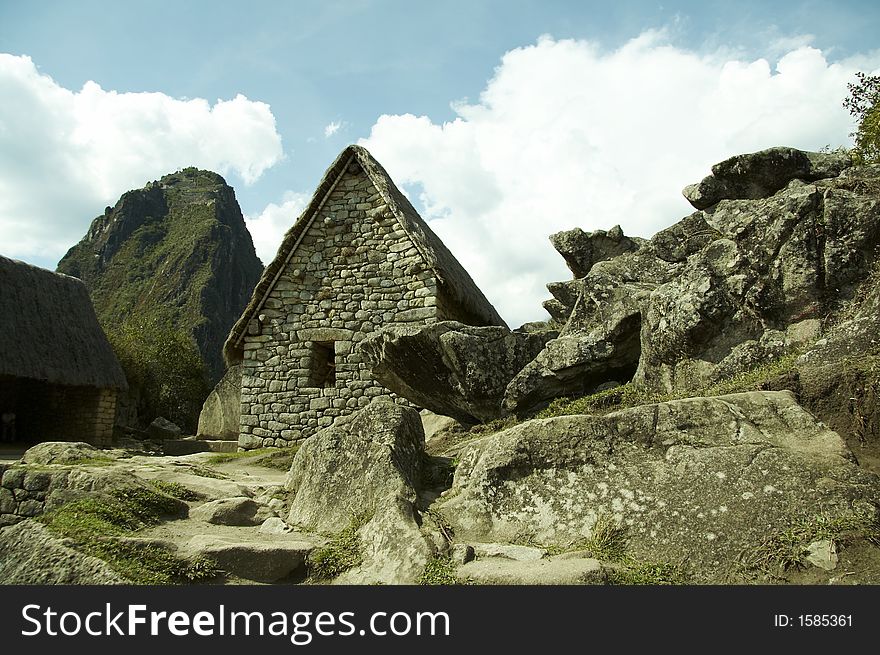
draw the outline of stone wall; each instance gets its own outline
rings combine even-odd
[[[307,228],[257,317],[250,323],[244,343],[239,447],[287,446],[305,439],[340,416],[366,406],[373,399],[382,395],[405,403],[373,380],[366,362],[356,350],[357,343],[377,329],[392,324],[423,324],[444,318],[438,307],[438,283],[429,267],[361,168],[354,163],[341,177]],[[327,382],[327,354],[332,351],[333,379]]]
[[[65,408],[64,415],[65,425],[61,433],[67,441],[83,441],[98,446],[110,445],[112,441],[116,404],[116,391],[109,389],[97,389],[85,387],[71,387],[65,389]]]
[[[57,385],[35,380],[7,377],[2,381],[9,398],[14,398],[9,407],[16,413],[16,432],[18,440],[35,442],[42,441],[84,441],[97,446],[108,445],[112,442],[113,430],[116,408],[116,391],[112,389],[101,389],[93,387]]]
[[[46,497],[51,483],[51,475],[45,472],[35,471],[29,471],[24,468],[11,466],[6,464],[0,464],[0,527],[13,524],[25,519],[42,514],[45,508]]]

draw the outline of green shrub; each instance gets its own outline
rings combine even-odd
[[[138,415],[143,422],[148,423],[158,416],[162,416],[181,426],[191,433],[195,431],[201,406],[211,389],[201,356],[191,337],[182,330],[173,328],[169,319],[162,317],[162,311],[148,317],[133,317],[118,325],[105,326],[108,338],[127,377],[133,396],[137,398]]]
[[[875,163],[880,162],[880,76],[868,75],[859,71],[856,75],[857,82],[847,84],[850,96],[844,100],[843,105],[858,122],[857,129],[852,135],[855,141],[854,155],[857,161],[863,163]]]

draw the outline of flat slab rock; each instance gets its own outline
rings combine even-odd
[[[199,556],[212,560],[225,571],[243,579],[266,583],[272,583],[288,578],[304,569],[308,556],[319,544],[315,542],[277,538],[270,540],[264,535],[264,540],[256,541],[239,541],[232,537],[224,537],[213,535],[196,535],[190,539],[183,550],[191,556]]]
[[[453,485],[436,507],[463,542],[508,542],[526,535],[540,543],[561,545],[589,538],[600,516],[612,517],[627,529],[629,553],[643,561],[687,562],[695,581],[722,582],[735,567],[741,552],[755,548],[771,533],[788,529],[792,523],[819,515],[842,517],[880,500],[880,479],[859,468],[840,436],[817,421],[797,404],[791,392],[755,392],[708,398],[694,398],[625,409],[603,416],[575,415],[529,421],[470,443],[462,450]]]
[[[471,544],[474,554],[478,558],[501,558],[519,561],[535,561],[543,558],[548,554],[546,549],[513,544],[489,543],[475,543]]]
[[[250,497],[254,495],[254,490],[246,485],[230,480],[226,480],[204,477],[191,472],[187,467],[180,467],[179,470],[164,470],[151,477],[160,481],[177,483],[199,494],[209,500],[218,500],[226,498],[245,496]]]
[[[424,326],[386,328],[361,341],[359,348],[370,364],[373,376],[387,388],[417,405],[465,423],[489,421],[507,414],[501,403],[507,386],[516,373],[540,352],[550,337],[549,333],[512,332],[504,327],[494,326],[474,327],[451,321],[443,321]]]
[[[607,582],[609,569],[598,560],[589,558],[561,558],[521,561],[503,558],[477,559],[461,566],[456,570],[456,577],[463,582],[470,581],[478,584],[495,585],[570,585],[603,584]]]

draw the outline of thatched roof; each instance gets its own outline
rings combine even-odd
[[[98,321],[86,287],[81,280],[0,256],[0,375],[35,379],[63,385],[127,389],[125,376]]]
[[[326,197],[352,160],[359,164],[410,238],[450,299],[481,324],[507,326],[503,320],[467,272],[445,245],[420,216],[409,201],[396,186],[380,163],[364,147],[352,145],[344,149],[325,173],[308,205],[285,236],[275,258],[266,268],[243,314],[233,327],[224,347],[227,362],[240,360],[241,345],[249,321],[260,310],[296,248],[302,235],[306,232]]]

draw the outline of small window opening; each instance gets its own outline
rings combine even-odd
[[[309,386],[314,387],[330,387],[335,386],[336,380],[336,372],[335,347],[334,342],[312,342],[310,379]]]

